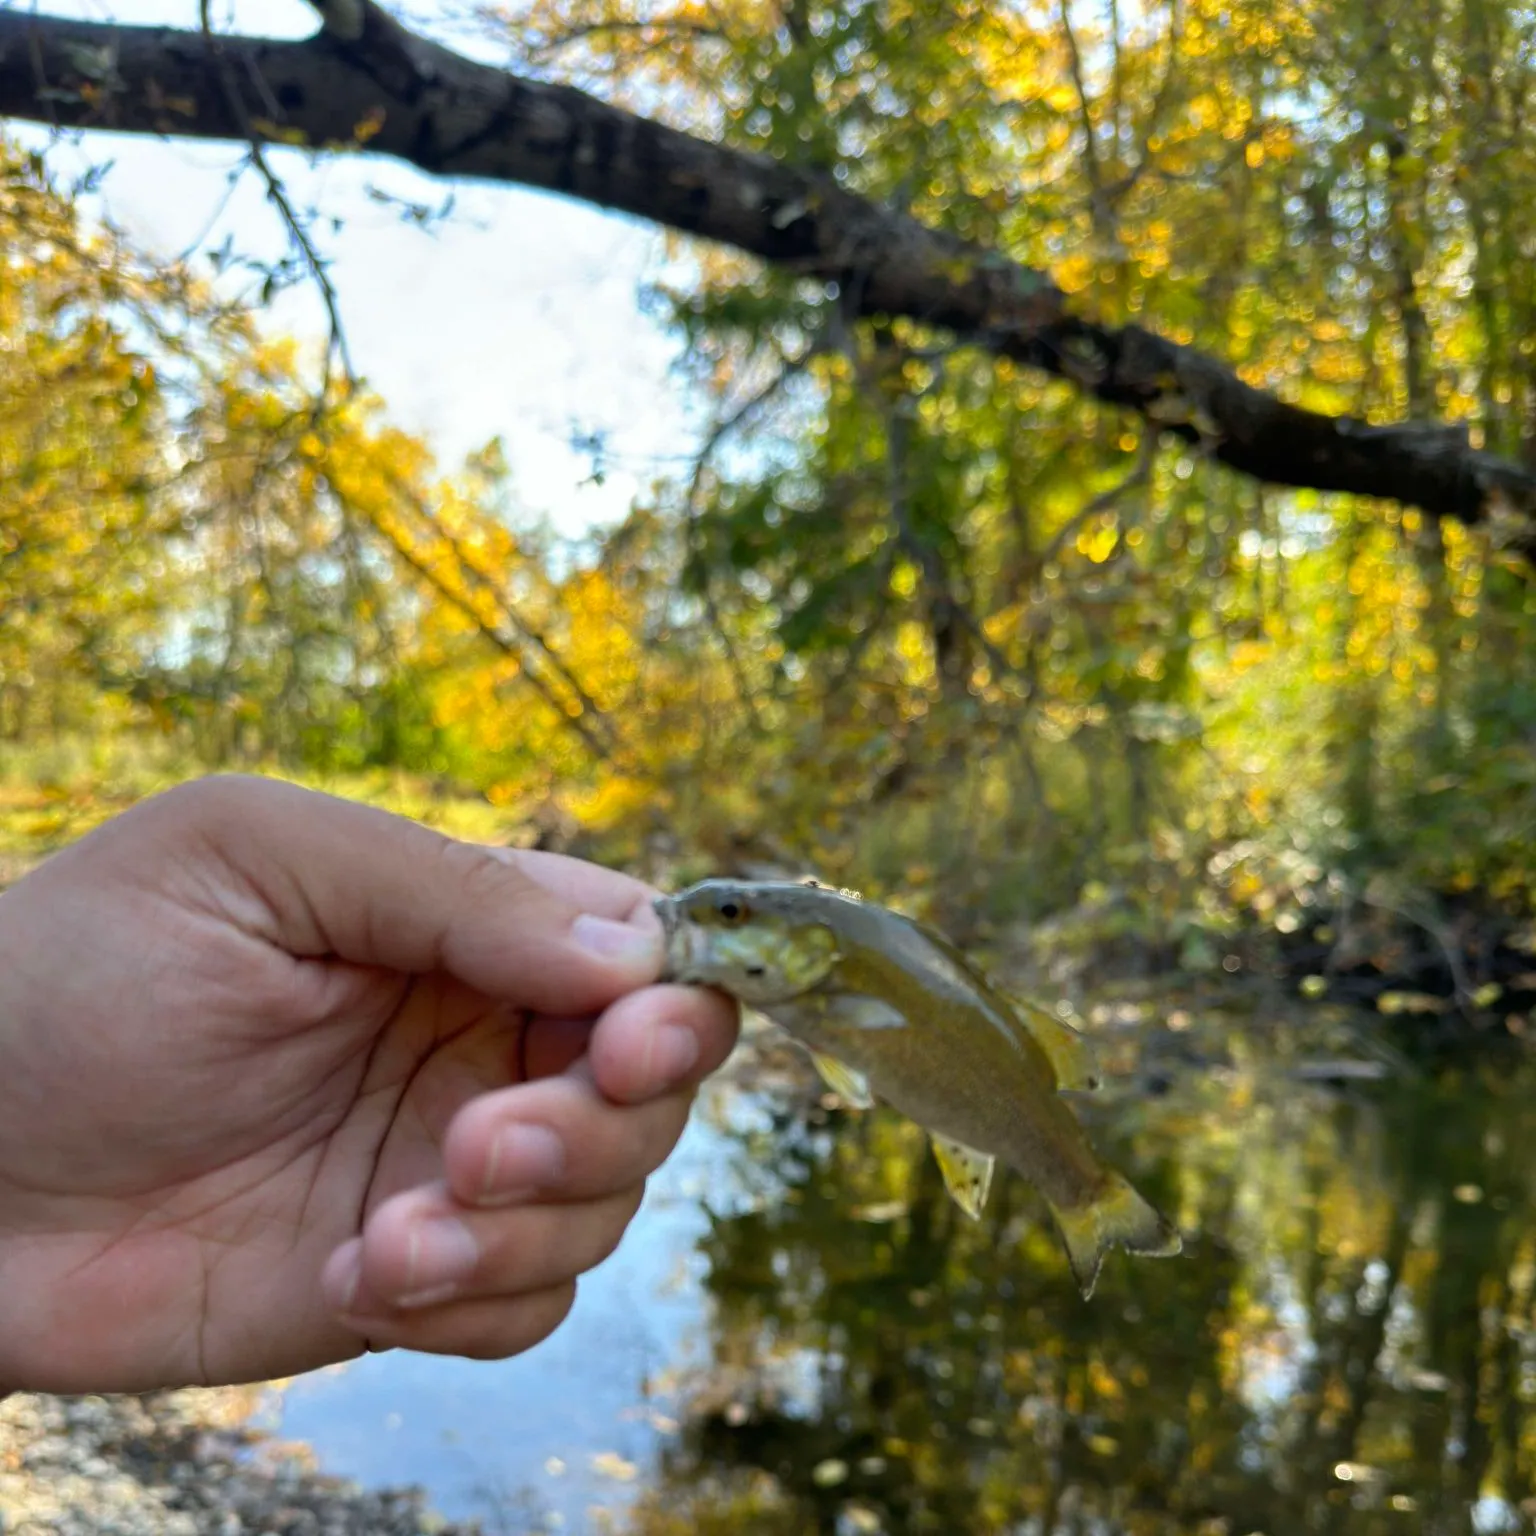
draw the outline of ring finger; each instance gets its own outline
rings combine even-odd
[[[563,1283],[603,1262],[613,1252],[641,1202],[645,1187],[642,1179],[615,1193],[573,1204],[543,1204],[475,1211],[456,1204],[444,1185],[410,1191],[383,1203],[369,1218],[362,1237],[340,1249],[327,1266],[323,1282],[328,1299],[339,1312],[354,1318],[424,1310],[473,1298],[509,1297]]]

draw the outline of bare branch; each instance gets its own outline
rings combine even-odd
[[[249,159],[264,183],[268,199],[276,209],[292,244],[319,292],[327,317],[329,331],[315,413],[322,411],[330,393],[333,360],[340,360],[346,385],[350,390],[354,375],[340,315],[338,297],[325,264],[308,231],[291,204],[282,181],[271,168],[263,150],[263,142],[250,115],[218,36],[212,27],[210,0],[199,0],[202,33],[232,111],[241,122],[249,148]],[[266,94],[266,84],[257,73],[251,82],[260,93]],[[281,114],[281,107],[268,96],[269,110],[274,119]]]
[[[530,50],[529,56],[537,63],[548,63],[564,51],[576,45],[609,35],[634,34],[655,41],[668,37],[682,37],[698,41],[720,42],[726,39],[726,32],[720,27],[681,18],[657,18],[653,19],[607,19],[573,27]]]
[[[1059,11],[1061,28],[1067,46],[1070,71],[1077,100],[1080,123],[1084,136],[1086,166],[1095,208],[1094,223],[1096,230],[1100,213],[1108,210],[1099,208],[1104,186],[1092,114],[1080,49],[1070,15],[1070,0],[1060,0]]]
[[[496,579],[477,564],[461,540],[443,525],[413,486],[395,474],[386,475],[394,494],[429,527],[432,536],[450,551],[469,591],[483,592],[494,602],[506,625],[506,631],[485,623],[465,594],[458,591],[402,540],[390,539],[392,547],[441,594],[475,622],[477,628],[506,653],[522,659],[526,676],[601,760],[612,761],[616,752],[609,718],[563,661],[547,633],[509,602]],[[530,655],[568,695],[568,703],[528,664]]]
[[[726,657],[738,697],[747,705],[754,729],[761,732],[763,725],[759,702],[748,680],[735,645],[726,628],[715,596],[712,575],[703,559],[699,546],[703,479],[710,461],[722,441],[775,397],[789,380],[803,370],[818,348],[814,346],[797,358],[781,360],[783,364],[768,383],[734,410],[714,423],[706,437],[696,458],[685,500],[687,535],[690,557],[700,563],[700,593],[711,628]]]
[[[1113,508],[1131,491],[1149,481],[1156,457],[1157,441],[1155,433],[1149,432],[1144,435],[1137,464],[1122,480],[1090,500],[1059,530],[1038,560],[1038,567],[1042,570],[1053,563],[1063,550],[1092,519]]]
[[[412,569],[446,601],[474,623],[476,630],[499,650],[521,664],[521,675],[550,708],[578,734],[583,742],[601,762],[610,762],[613,755],[607,745],[596,737],[581,718],[572,716],[550,684],[526,665],[523,650],[515,637],[484,621],[464,595],[456,591],[424,560],[400,540],[391,540],[391,546],[402,561]]]
[[[1182,0],[1171,0],[1166,61],[1140,135],[1136,161],[1105,193],[1111,205],[1116,206],[1132,191],[1151,167],[1154,159],[1152,144],[1161,130],[1177,75],[1180,39],[1182,34]],[[1182,180],[1186,178],[1164,171],[1161,178],[1166,181]]]
[[[865,317],[903,315],[1070,382],[1105,404],[1130,410],[1230,467],[1263,482],[1395,499],[1436,516],[1490,524],[1496,537],[1522,549],[1535,547],[1536,472],[1473,446],[1465,425],[1378,424],[1301,409],[1243,381],[1229,365],[1134,325],[1108,327],[1078,313],[1049,277],[851,193],[829,176],[703,140],[613,107],[572,88],[530,80],[466,59],[406,29],[368,0],[326,0],[327,31],[299,42],[222,37],[242,109],[237,112],[212,74],[200,34],[172,29],[117,27],[0,10],[0,114],[71,127],[242,141],[248,119],[263,140],[356,147],[367,123],[367,151],[401,158],[436,176],[482,178],[545,188],[723,243],[838,287],[851,311]],[[266,101],[278,103],[281,119],[265,121]]]

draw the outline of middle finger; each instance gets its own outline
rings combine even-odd
[[[368,1219],[358,1252],[346,1263],[351,1275],[328,1274],[329,1288],[351,1291],[333,1301],[350,1316],[383,1315],[395,1310],[418,1310],[473,1298],[514,1296],[562,1284],[597,1266],[613,1252],[643,1198],[644,1183],[643,1179],[600,1199],[567,1204],[544,1204],[492,1211],[466,1211],[443,1186],[407,1192],[381,1205]]]
[[[551,1201],[591,1200],[615,1193],[652,1173],[670,1153],[686,1124],[693,1097],[691,1085],[641,1104],[618,1107],[599,1095],[583,1060],[563,1074],[479,1096],[464,1107],[452,1121],[443,1144],[443,1165],[448,1189],[458,1203],[467,1208],[491,1208]]]

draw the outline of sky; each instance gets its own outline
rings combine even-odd
[[[661,266],[661,236],[653,227],[544,193],[476,183],[434,181],[392,161],[356,156],[310,162],[292,151],[271,154],[296,206],[318,205],[343,226],[322,236],[355,369],[385,401],[393,422],[428,439],[445,470],[497,435],[503,440],[517,498],[570,534],[620,516],[658,476],[678,473],[696,439],[697,403],[673,372],[678,342],[640,312],[637,291]],[[219,214],[239,148],[95,133],[50,152],[61,173],[110,158],[99,208],[142,246],[171,258],[199,240],[210,249],[233,234],[235,248],[277,256],[286,238],[257,178],[249,174]],[[41,0],[44,13],[137,24],[197,25],[197,0]],[[285,37],[314,32],[314,12],[300,0],[236,0],[215,17],[221,29]],[[326,329],[316,293],[295,288],[274,301],[266,323],[275,331],[318,340]],[[426,233],[371,197],[370,188],[438,207],[450,189],[458,198],[451,220]],[[608,450],[603,484],[593,483],[593,457],[573,446],[573,437],[603,433]]]

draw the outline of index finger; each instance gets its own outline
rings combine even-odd
[[[492,850],[497,856],[517,865],[524,873],[545,888],[583,910],[615,920],[648,928],[661,927],[652,904],[662,893],[658,889],[630,875],[571,856],[542,850],[521,850],[504,848]]]

